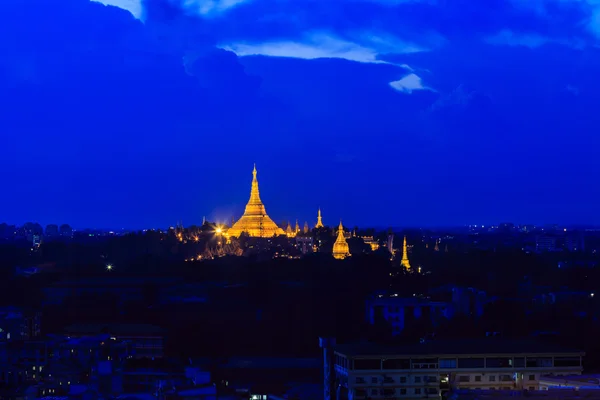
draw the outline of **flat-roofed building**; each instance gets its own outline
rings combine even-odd
[[[552,345],[529,341],[509,341],[493,338],[479,340],[449,341],[432,341],[414,345],[384,346],[368,343],[364,344],[334,345],[325,349],[325,376],[330,377],[325,386],[334,387],[337,392],[336,399],[407,399],[439,396],[452,389],[515,390],[539,390],[541,376],[550,374],[559,375],[574,375],[582,373],[582,358],[585,353],[575,350],[568,350]]]
[[[568,389],[577,390],[575,391],[584,390],[588,391],[591,390],[596,390],[600,396],[600,375],[596,374],[591,375],[587,374],[585,375],[563,375],[559,376],[553,375],[545,376],[541,377],[539,382],[540,390]]]

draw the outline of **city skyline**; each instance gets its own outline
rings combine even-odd
[[[599,39],[593,17],[599,9],[590,2],[549,0],[535,8],[509,0],[495,2],[493,6],[463,2],[356,0],[340,6],[339,2],[212,2],[213,8],[184,8],[179,1],[145,0],[142,22],[123,9],[85,0],[55,3],[39,0],[0,3],[2,33],[16,40],[0,54],[0,90],[6,94],[0,121],[3,138],[3,194],[0,198],[0,219],[9,222],[69,223],[74,226],[143,228],[170,225],[180,220],[198,223],[203,217],[226,220],[241,216],[247,196],[247,168],[255,161],[261,170],[263,196],[273,220],[312,221],[318,206],[331,226],[341,218],[357,226],[453,226],[506,222],[541,224],[600,224],[600,192],[594,184],[600,168],[598,127],[600,115],[594,111],[600,84],[595,77],[600,60]]]

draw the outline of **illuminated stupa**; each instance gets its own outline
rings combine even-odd
[[[403,249],[403,255],[401,261],[401,265],[405,267],[407,270],[411,270],[411,266],[408,258],[407,247],[407,242],[406,235],[404,236]]]
[[[317,222],[315,226],[315,228],[323,228],[324,226],[322,222],[322,220],[321,211],[319,207],[318,211]]]
[[[275,224],[267,214],[264,206],[260,198],[257,177],[257,171],[254,165],[250,198],[247,204],[243,215],[228,231],[228,235],[238,237],[243,231],[254,237],[271,237],[277,235],[285,235],[285,232]]]
[[[333,254],[334,258],[339,259],[343,259],[350,256],[349,250],[349,246],[344,235],[344,231],[343,226],[341,220],[339,225],[337,238],[334,244],[333,249]]]

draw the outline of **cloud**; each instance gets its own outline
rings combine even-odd
[[[519,46],[523,46],[532,48],[536,48],[546,44],[551,41],[550,39],[536,34],[516,34],[509,30],[503,30],[498,33],[485,39],[489,44],[498,45]]]
[[[389,85],[397,91],[409,94],[416,90],[429,90],[433,91],[434,90],[423,85],[422,80],[418,75],[412,73],[399,80],[395,81],[389,83]]]
[[[368,36],[364,42],[371,42],[364,45],[352,41],[348,41],[327,33],[312,33],[305,35],[304,40],[296,41],[291,40],[275,41],[253,44],[239,42],[220,46],[221,48],[232,51],[239,56],[246,56],[261,55],[265,56],[307,59],[336,58],[363,63],[386,64],[388,63],[380,59],[379,55],[383,53],[412,53],[424,50],[416,46],[397,41],[389,37],[385,39],[377,36]]]
[[[201,15],[208,16],[214,16],[219,15],[224,12],[231,9],[244,3],[248,3],[250,0],[184,0],[184,6],[188,11],[196,12]]]
[[[505,29],[496,34],[497,35],[490,36],[484,39],[487,43],[494,45],[519,46],[534,48],[538,48],[550,43],[562,45],[575,48],[581,48],[585,46],[582,40],[574,39],[565,39],[545,37],[538,34],[532,33],[519,34]]]
[[[142,15],[142,4],[141,0],[93,0],[106,5],[115,6],[127,10],[131,12],[133,16],[139,19]]]

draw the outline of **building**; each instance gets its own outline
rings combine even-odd
[[[541,235],[536,238],[536,250],[539,252],[543,252],[556,251],[557,249],[557,238],[553,236],[545,235]]]
[[[145,324],[78,324],[67,327],[65,330],[69,337],[76,338],[83,338],[96,337],[105,333],[115,340],[120,341],[125,341],[131,344],[132,356],[136,358],[145,358],[152,359],[164,357],[164,330],[156,326]]]
[[[365,244],[369,245],[371,249],[371,251],[375,251],[379,249],[379,244],[377,240],[375,240],[373,236],[361,236],[361,238]]]
[[[332,387],[336,388],[337,397],[326,397],[326,400],[365,399],[404,399],[442,396],[451,390],[469,389],[494,390],[538,390],[545,375],[577,375],[582,373],[582,362],[583,352],[563,349],[552,345],[526,341],[505,341],[494,338],[479,340],[451,341],[433,341],[420,344],[388,347],[370,343],[343,345],[337,345],[331,338],[324,347],[325,393],[333,393]]]
[[[344,230],[341,220],[338,229],[338,235],[333,247],[333,254],[334,258],[339,259],[343,259],[350,256],[349,250],[349,246],[346,239],[344,235]]]
[[[230,237],[239,237],[242,232],[245,232],[252,237],[270,237],[280,235],[285,235],[285,232],[273,222],[266,212],[265,207],[260,198],[257,177],[257,171],[254,165],[250,198],[245,208],[243,216],[228,230],[227,235]]]
[[[370,325],[374,325],[386,320],[391,328],[391,334],[395,336],[400,334],[405,328],[411,324],[421,320],[426,320],[434,326],[439,325],[443,320],[452,318],[455,314],[455,308],[451,302],[437,301],[417,297],[401,298],[394,294],[388,295],[379,294],[367,300],[367,320]]]
[[[401,260],[401,264],[405,269],[410,271],[412,269],[408,258],[407,245],[407,239],[405,234],[403,244],[403,255]]]
[[[597,396],[600,395],[600,376],[596,374],[592,375],[580,375],[544,376],[539,379],[540,390],[544,390],[561,389],[561,391],[565,389],[572,389],[576,391],[582,390],[594,390],[598,392]]]
[[[313,252],[314,241],[312,236],[304,235],[297,235],[295,238],[297,247],[301,252],[304,255],[308,254]]]
[[[48,224],[46,227],[45,232],[45,236],[48,237],[52,238],[53,237],[57,237],[59,234],[59,229],[58,225],[54,224]]]
[[[41,312],[28,311],[18,307],[2,307],[0,310],[0,342],[4,341],[27,340],[40,336],[41,326]]]

